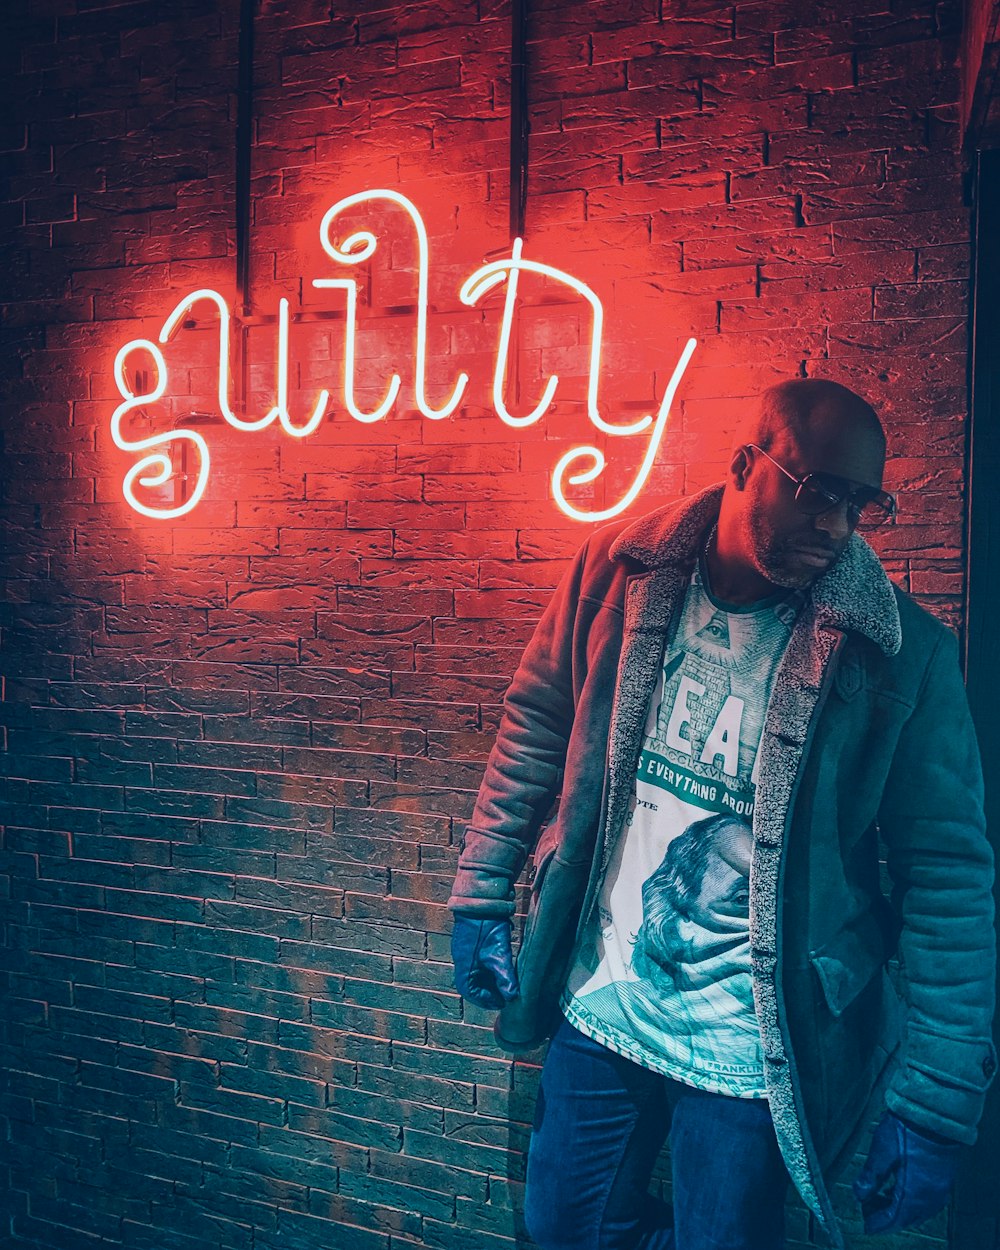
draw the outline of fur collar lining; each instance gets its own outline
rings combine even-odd
[[[879,646],[886,655],[896,655],[902,644],[900,617],[893,587],[874,551],[857,532],[851,538],[841,559],[812,584],[811,594],[818,625],[860,633]],[[690,499],[654,510],[623,529],[610,546],[610,558],[632,557],[651,569],[670,564],[690,564],[696,558],[703,535],[718,514],[723,491],[722,483],[705,489]]]

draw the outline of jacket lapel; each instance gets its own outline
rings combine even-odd
[[[623,824],[632,793],[645,722],[660,670],[665,640],[682,605],[689,575],[688,568],[671,564],[630,579],[627,587],[622,649],[618,668],[609,737],[607,805],[601,835],[602,841],[600,871],[607,867],[616,837]]]
[[[799,615],[778,670],[761,737],[753,825],[750,898],[750,931],[753,995],[765,1060],[765,1079],[775,1130],[789,1174],[806,1203],[828,1226],[836,1244],[842,1244],[812,1145],[804,1130],[804,1116],[797,1104],[797,1086],[788,1045],[781,982],[781,903],[786,833],[813,727],[830,683],[834,656],[844,637],[843,632],[820,622],[826,614],[811,600]]]

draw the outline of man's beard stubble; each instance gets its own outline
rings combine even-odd
[[[790,566],[788,559],[793,544],[790,539],[778,541],[773,536],[763,505],[756,501],[749,505],[743,517],[743,532],[747,550],[756,571],[778,588],[793,590],[807,589],[825,570],[805,567],[798,570]],[[811,544],[818,547],[829,545],[817,540]],[[830,567],[839,558],[835,556]]]

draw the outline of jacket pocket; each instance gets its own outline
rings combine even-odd
[[[559,846],[554,843],[541,849],[541,854],[535,856],[532,883],[522,936],[521,953],[528,956],[532,937],[540,927],[546,938],[556,937],[564,941],[564,931],[569,925],[569,917],[565,906],[568,900],[579,895],[580,866],[561,860],[558,855]]]
[[[538,902],[536,897],[542,886],[545,874],[559,843],[559,833],[554,821],[544,829],[533,852],[529,882],[531,893],[531,904]]]
[[[494,1032],[501,1046],[510,1050],[531,1049],[548,1036],[558,1018],[558,999],[565,981],[574,947],[576,924],[589,869],[588,863],[569,863],[560,859],[553,846],[538,862],[517,962],[520,995],[501,1010]]]
[[[827,1005],[832,1015],[839,1018],[881,971],[886,961],[887,954],[883,929],[873,911],[866,911],[856,917],[837,933],[822,947],[810,954],[809,959],[818,979]]]
[[[865,685],[865,674],[861,658],[857,651],[854,647],[846,647],[840,658],[834,676],[834,688],[839,696],[848,703],[855,698]]]

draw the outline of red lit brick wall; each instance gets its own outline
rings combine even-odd
[[[275,400],[273,319],[282,296],[308,315],[336,305],[308,280],[331,269],[318,248],[319,219],[337,198],[382,185],[417,203],[431,235],[428,398],[440,404],[462,369],[471,375],[466,403],[444,422],[420,416],[413,404],[414,246],[400,214],[379,216],[379,250],[365,269],[358,398],[374,407],[394,369],[404,378],[397,409],[378,425],[354,422],[337,403],[344,321],[301,316],[291,331],[293,416],[303,421],[323,385],[336,392],[329,418],[309,437],[234,430],[217,419],[214,322],[181,331],[169,350],[171,389],[129,428],[140,438],[199,415],[213,455],[205,498],[178,520],[147,520],[125,505],[121,482],[138,457],[113,445],[114,353],[130,337],[152,337],[183,292],[213,286],[234,306],[238,4],[37,0],[2,19],[3,320],[6,601],[3,611],[2,1065],[7,1077],[0,1105],[0,1240],[20,1250],[128,1247],[501,1250],[523,1241],[520,1182],[538,1069],[499,1056],[485,1014],[462,1006],[451,986],[446,901],[460,835],[519,650],[586,525],[563,517],[549,496],[549,475],[565,450],[594,436],[583,409],[590,314],[566,289],[524,281],[518,358],[521,412],[560,374],[556,408],[533,427],[512,431],[494,414],[490,390],[501,297],[465,309],[456,290],[477,266],[508,248],[508,5],[260,2],[256,25],[251,246],[253,311],[245,414],[263,414]],[[591,283],[607,315],[602,404],[618,423],[654,409],[689,333],[700,340],[639,512],[718,478],[736,419],[758,389],[787,375],[834,377],[868,395],[886,421],[901,516],[879,545],[891,574],[956,626],[960,615],[968,224],[959,151],[958,4],[863,1],[532,3],[528,9],[529,166],[525,253]],[[642,456],[642,439],[604,439],[610,467],[578,504],[597,510],[623,496]],[[942,1246],[945,1218],[894,1246]],[[805,1212],[791,1206],[791,1246],[811,1245]]]

